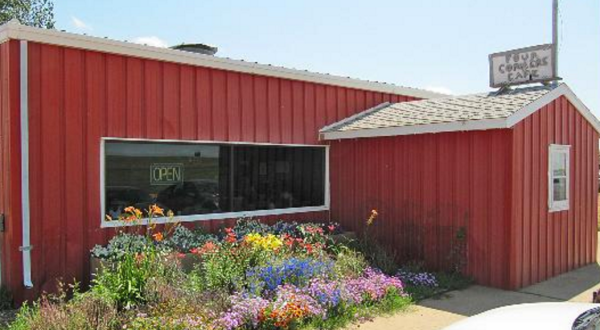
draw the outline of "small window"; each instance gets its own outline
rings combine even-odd
[[[567,210],[569,209],[569,159],[570,145],[550,145],[549,152],[549,209],[551,212]]]
[[[104,213],[114,219],[118,218],[128,205],[144,209],[153,204],[157,204],[183,221],[287,213],[326,207],[326,147],[320,146],[255,145],[169,142],[106,140],[104,146]]]

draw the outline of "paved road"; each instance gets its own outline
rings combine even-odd
[[[523,303],[562,301],[590,302],[593,291],[600,288],[600,265],[596,263],[570,272],[541,283],[530,286],[517,291],[507,291],[475,285],[461,291],[453,291],[439,298],[424,300],[407,312],[398,314],[394,316],[385,318],[378,318],[371,322],[366,323],[359,326],[360,330],[439,330],[459,320],[494,308],[512,304]]]

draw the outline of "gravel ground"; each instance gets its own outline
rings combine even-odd
[[[7,325],[9,323],[13,321],[17,313],[17,310],[0,310],[0,329]]]

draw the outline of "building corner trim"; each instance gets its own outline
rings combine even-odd
[[[28,114],[28,42],[22,39],[20,42],[20,117],[21,151],[21,193],[22,215],[22,245],[19,250],[22,251],[23,261],[23,283],[26,288],[32,288],[33,284],[31,276],[31,250],[32,248],[30,240],[30,211],[29,178],[29,137]]]

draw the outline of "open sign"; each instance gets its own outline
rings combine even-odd
[[[183,182],[183,178],[184,172],[183,164],[163,163],[156,164],[152,164],[150,168],[150,185],[169,185]]]

